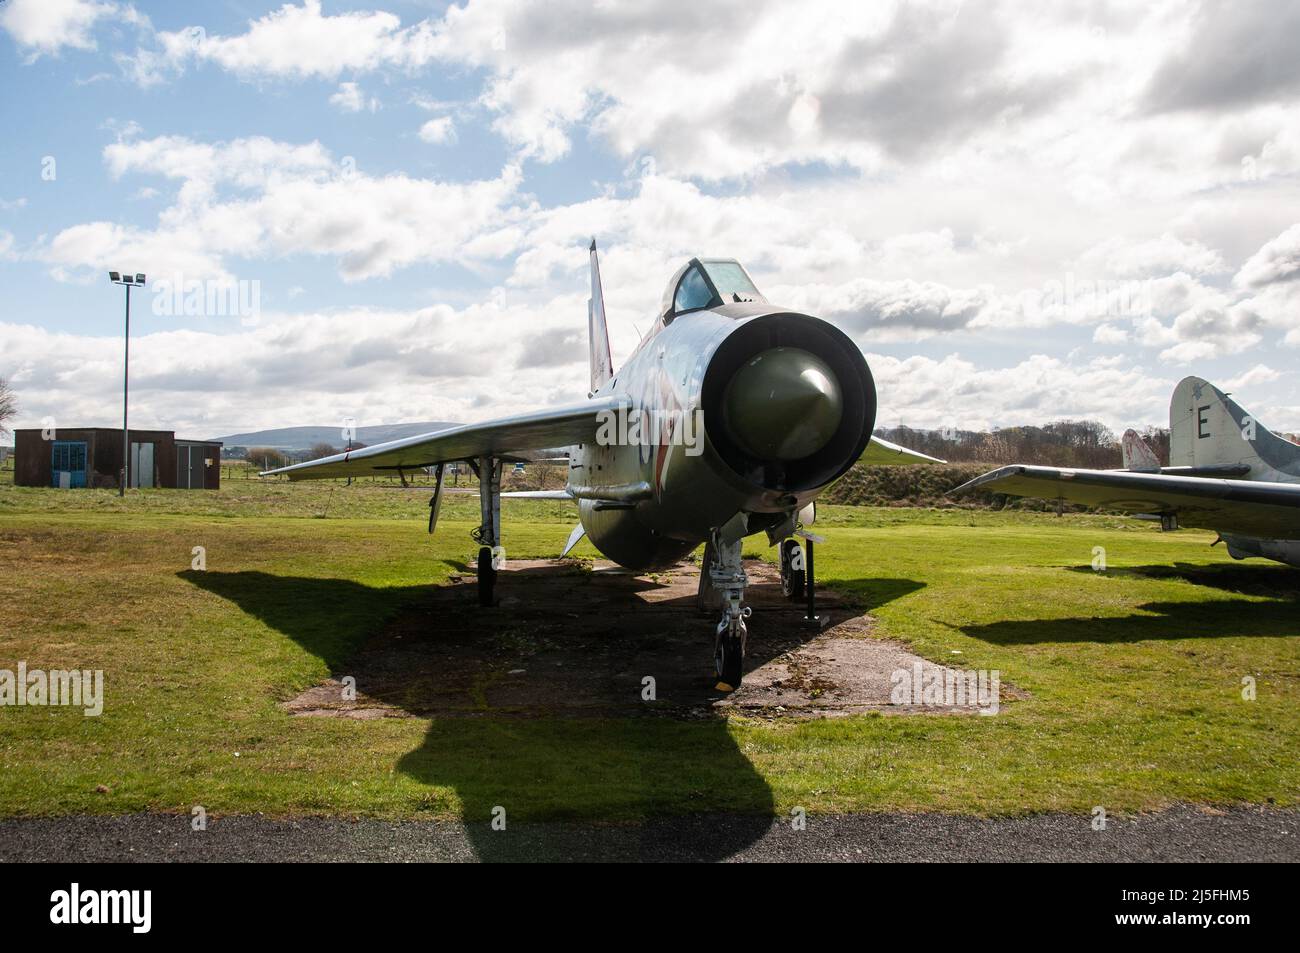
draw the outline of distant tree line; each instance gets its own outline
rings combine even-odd
[[[1063,420],[1044,425],[997,428],[987,432],[950,429],[931,430],[917,429],[904,426],[876,429],[875,434],[885,440],[955,463],[1005,464],[1014,463],[1101,469],[1122,467],[1122,451],[1119,437],[1101,422],[1086,420]],[[1148,426],[1141,434],[1164,466],[1169,459],[1169,430]]]
[[[17,413],[16,397],[5,379],[0,378],[0,434],[5,434],[9,432],[5,423]]]
[[[337,448],[327,443],[321,442],[313,445],[310,449],[287,452],[281,449],[266,447],[252,447],[243,452],[242,456],[231,456],[230,459],[243,459],[263,470],[287,466],[291,464],[314,460],[340,453],[345,448]],[[352,450],[361,449],[367,445],[354,441],[351,445]]]

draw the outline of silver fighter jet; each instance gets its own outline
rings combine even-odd
[[[740,685],[750,608],[743,604],[747,579],[741,563],[742,540],[761,531],[779,550],[784,590],[793,599],[811,591],[813,500],[860,459],[870,464],[943,462],[873,437],[877,395],[869,367],[853,340],[827,321],[769,303],[737,260],[691,259],[670,278],[651,330],[617,371],[610,350],[595,241],[590,247],[591,296],[588,305],[590,392],[583,403],[437,431],[276,470],[294,480],[412,472],[431,467],[436,488],[430,503],[430,532],[437,521],[444,466],[465,460],[480,480],[481,524],[473,536],[479,544],[477,571],[480,604],[491,605],[501,538],[501,496],[560,497],[577,501],[579,522],[562,554],[567,554],[584,535],[610,560],[636,571],[665,567],[705,543],[700,597],[717,605],[722,615],[715,629],[715,669],[723,691]],[[568,480],[564,491],[501,494],[501,469],[522,451],[568,447]]]

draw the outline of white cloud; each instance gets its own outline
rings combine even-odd
[[[379,100],[373,97],[367,98],[357,82],[344,82],[339,84],[338,90],[329,98],[329,103],[344,112],[355,113],[367,110],[371,112],[377,111],[380,106]]]
[[[774,0],[727,0],[713,7],[676,0],[654,8],[560,0],[545,9],[511,0],[468,0],[426,20],[365,9],[326,14],[319,2],[286,3],[220,36],[189,26],[113,56],[134,82],[158,85],[189,69],[239,76],[273,111],[298,96],[351,114],[379,107],[367,90],[393,90],[384,107],[426,109],[410,130],[443,148],[438,167],[482,169],[481,126],[490,125],[509,147],[500,173],[464,182],[429,178],[430,150],[392,150],[394,171],[349,167],[344,138],[292,143],[247,134],[219,143],[123,128],[102,157],[122,196],[153,195],[152,204],[41,223],[47,235],[20,233],[7,244],[63,280],[88,280],[110,266],[192,277],[274,279],[281,262],[321,258],[347,282],[413,272],[391,301],[435,282],[421,267],[453,263],[478,277],[453,288],[453,300],[526,301],[553,317],[558,337],[540,338],[532,325],[491,356],[496,373],[562,359],[583,313],[584,244],[599,237],[616,353],[626,354],[657,307],[664,280],[689,255],[737,256],[773,300],[838,321],[867,346],[923,339],[929,356],[961,346],[963,355],[915,365],[919,379],[963,395],[968,363],[975,393],[1048,366],[1005,355],[1060,349],[1064,377],[1114,395],[1135,378],[1125,359],[1245,366],[1280,340],[1300,346],[1299,126],[1291,67],[1276,61],[1228,70],[1221,90],[1188,52],[1232,53],[1205,23],[1223,23],[1225,36],[1251,37],[1252,14],[1179,5],[965,4],[952,0],[850,5],[814,0],[796,13]],[[1038,419],[1067,393],[1035,384],[1039,404],[987,397],[999,423]],[[104,14],[64,22],[49,51],[105,41]],[[588,169],[610,166],[626,171],[591,184],[588,199],[549,205],[535,195],[580,192]],[[282,284],[310,283],[313,301],[329,299],[329,283],[294,272]],[[515,410],[562,388],[538,384],[501,408]],[[271,321],[294,330],[316,321],[337,328],[330,314]],[[111,5],[60,1],[41,10],[88,10]],[[535,180],[536,164],[584,153]],[[1250,50],[1277,51],[1272,36],[1251,40]],[[1198,80],[1183,93],[1169,84],[1181,74]],[[182,113],[161,130],[189,129]],[[14,0],[0,14],[37,7]],[[390,391],[382,374],[363,384]],[[1121,363],[1096,364],[1099,349]]]
[[[1257,364],[1244,373],[1228,379],[1223,380],[1221,386],[1228,391],[1234,391],[1255,385],[1273,382],[1281,376],[1279,372],[1263,364]]]
[[[277,10],[249,22],[247,32],[232,36],[209,35],[190,28],[158,35],[166,56],[180,66],[191,59],[211,62],[242,76],[333,79],[345,72],[355,73],[384,66],[415,67],[430,61],[435,43],[430,25],[426,22],[404,30],[397,15],[386,12],[353,12],[322,16],[320,0],[306,0],[300,7],[288,2]]]
[[[1143,343],[1158,345],[1162,341],[1172,343],[1160,352],[1160,359],[1182,364],[1206,360],[1224,355],[1241,353],[1257,345],[1262,339],[1263,324],[1259,315],[1247,307],[1234,305],[1227,307],[1201,306],[1192,307],[1176,316],[1170,326],[1165,326],[1155,322],[1146,326]]]
[[[664,173],[707,180],[746,177],[791,164],[854,169],[873,174],[931,174],[945,183],[1025,192],[1022,202],[1041,209],[1045,189],[1091,204],[1120,197],[1172,196],[1282,177],[1300,170],[1300,133],[1294,120],[1294,86],[1285,65],[1232,70],[1235,110],[1158,107],[1173,78],[1190,71],[1186,52],[1193,42],[1235,61],[1243,58],[1204,25],[1212,20],[1233,35],[1252,35],[1257,17],[1225,13],[1209,18],[1182,4],[1081,7],[1067,0],[1032,5],[992,2],[976,7],[954,0],[845,5],[837,0],[808,0],[795,16],[782,0],[729,0],[708,6],[676,0],[654,5],[593,5],[585,0],[559,0],[544,7],[515,0],[468,0],[437,17],[407,23],[382,10],[325,14],[318,0],[303,0],[251,20],[242,32],[212,36],[192,28],[160,34],[154,56],[175,68],[207,61],[248,79],[336,79],[343,73],[468,68],[484,76],[478,103],[492,112],[494,128],[526,157],[552,162],[570,151],[575,130],[593,136],[622,157],[653,155]],[[1265,56],[1276,56],[1275,29],[1251,42]],[[153,81],[159,67],[149,61],[142,81]]]
[[[1087,250],[1079,259],[1082,265],[1101,269],[1104,274],[1121,278],[1139,278],[1165,275],[1179,271],[1197,275],[1217,274],[1229,270],[1220,253],[1195,240],[1187,241],[1166,232],[1158,238],[1141,241],[1134,241],[1118,236],[1104,241]]]
[[[109,15],[125,15],[134,20],[135,15],[132,7],[124,14],[117,4],[95,0],[10,0],[0,7],[0,26],[5,29],[19,46],[32,51],[37,55],[57,53],[64,47],[86,50],[96,49],[96,44],[91,32],[97,21]]]
[[[1130,336],[1128,331],[1108,323],[1097,326],[1093,335],[1093,343],[1104,344],[1123,344],[1129,341]]]
[[[1140,366],[1123,367],[1104,363],[1081,366],[1044,355],[1035,355],[1008,367],[982,367],[954,353],[940,359],[918,356],[903,358],[867,353],[881,401],[877,425],[891,426],[901,422],[913,427],[949,427],[980,430],[1003,425],[1066,418],[1101,420],[1114,429],[1151,424],[1167,425],[1167,401],[1176,380],[1165,379]]]
[[[1233,280],[1240,287],[1257,288],[1272,284],[1300,279],[1300,222],[1293,225],[1280,235],[1263,245],[1240,269]]]
[[[336,160],[318,143],[291,145],[260,137],[206,145],[179,136],[142,140],[124,140],[106,147],[105,160],[112,175],[151,174],[180,182],[174,203],[161,213],[155,228],[143,229],[100,220],[66,228],[49,240],[42,254],[60,277],[142,261],[155,273],[182,273],[188,278],[230,278],[229,257],[262,258],[297,254],[333,256],[345,281],[381,277],[414,263],[498,258],[512,251],[518,243],[516,199],[520,170],[508,166],[495,179],[450,183],[399,175],[369,176],[346,160]]]
[[[442,116],[428,120],[422,125],[419,131],[419,136],[423,141],[433,144],[447,144],[456,142],[456,134],[453,119],[449,116]]]
[[[502,386],[502,361],[513,363],[529,334],[586,331],[583,301],[573,296],[557,299],[540,308],[530,301],[488,302],[458,310],[441,305],[406,312],[369,309],[265,315],[257,325],[223,333],[178,329],[132,336],[132,417],[139,425],[176,428],[188,436],[216,436],[246,427],[279,426],[288,421],[330,422],[352,416],[362,425],[422,419],[469,420],[509,412],[521,404],[535,406],[580,398],[585,391],[585,347],[578,347],[580,362],[570,368],[523,366],[510,371],[508,388]],[[0,344],[14,389],[22,395],[22,427],[47,415],[88,425],[112,425],[112,411],[102,395],[120,391],[120,337],[58,334],[27,324],[0,323]],[[137,307],[150,307],[152,289],[137,300]],[[198,390],[206,395],[201,403],[191,399]]]
[[[884,341],[916,340],[942,332],[965,329],[992,305],[992,296],[987,289],[955,289],[933,282],[887,281],[859,278],[837,286],[813,285],[773,289],[773,295],[780,302],[832,321],[865,343]]]
[[[571,293],[540,304],[523,295],[514,301],[492,300],[458,310],[442,305],[407,312],[370,309],[266,315],[258,325],[226,333],[177,329],[133,337],[133,416],[143,426],[175,428],[191,436],[215,436],[247,427],[278,426],[290,422],[329,422],[351,416],[363,424],[422,419],[472,420],[580,398],[586,384],[584,296]],[[882,400],[879,423],[977,428],[1066,417],[1100,418],[1113,427],[1159,421],[1173,384],[1142,369],[1103,362],[1082,365],[1038,355],[1011,365],[987,368],[953,354],[939,359],[866,354]],[[120,338],[57,334],[29,325],[0,323],[0,353],[6,354],[14,386],[23,396],[23,426],[48,414],[82,423],[111,425],[111,412],[101,396],[120,387]]]

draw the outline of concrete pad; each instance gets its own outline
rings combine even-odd
[[[349,666],[285,704],[293,714],[318,717],[633,716],[705,717],[730,711],[767,718],[830,717],[862,712],[970,714],[978,710],[973,702],[943,707],[898,706],[891,703],[892,673],[919,665],[927,676],[948,671],[907,651],[901,644],[874,637],[874,620],[832,591],[818,589],[818,609],[825,626],[811,627],[804,623],[805,607],[783,598],[776,567],[758,560],[745,561],[751,583],[746,600],[753,607],[744,682],[739,690],[727,694],[714,689],[712,653],[717,610],[701,611],[696,606],[699,566],[687,561],[665,571],[640,575],[600,561],[593,565],[575,560],[510,561],[497,578],[498,607],[479,608],[473,576],[455,577],[447,586],[431,587],[427,603],[411,609],[375,635]],[[356,700],[345,698],[345,677],[355,678]],[[1004,684],[1002,701],[1016,693]]]

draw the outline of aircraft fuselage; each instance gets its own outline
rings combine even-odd
[[[629,568],[644,569],[670,564],[709,538],[710,532],[741,516],[746,535],[779,525],[806,506],[856,461],[870,437],[875,415],[875,388],[865,361],[851,340],[827,321],[764,304],[736,303],[679,315],[670,323],[657,325],[622,369],[592,396],[625,395],[628,400],[627,428],[610,427],[606,439],[572,448],[568,486],[579,501],[581,522],[591,542],[610,559]],[[781,433],[803,427],[816,431],[819,421],[823,429],[806,446],[781,446]]]

